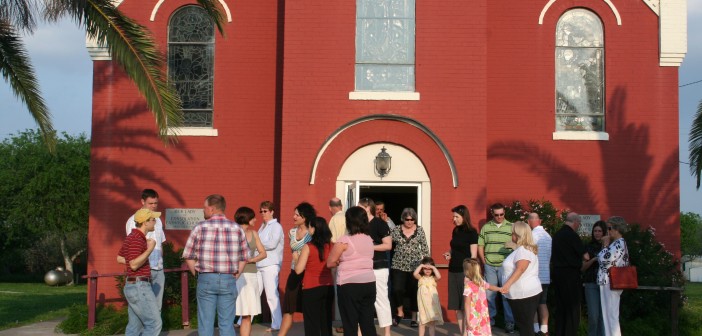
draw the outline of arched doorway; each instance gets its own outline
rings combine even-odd
[[[401,221],[400,214],[404,207],[412,207],[417,211],[419,218],[419,225],[423,227],[431,249],[431,183],[425,167],[419,158],[407,148],[392,143],[373,143],[360,148],[351,154],[343,163],[336,181],[336,196],[343,200],[346,206],[356,205],[360,197],[369,197],[375,201],[382,200],[386,205],[386,211],[394,222],[399,225]],[[384,146],[392,158],[392,166],[389,174],[381,178],[375,173],[374,166],[375,157]]]

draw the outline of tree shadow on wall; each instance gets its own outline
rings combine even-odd
[[[127,219],[138,203],[138,195],[144,187],[156,189],[159,193],[169,195],[173,203],[180,204],[184,203],[184,197],[174,185],[165,180],[159,171],[162,166],[172,164],[171,156],[175,153],[183,155],[190,160],[194,159],[188,146],[182,143],[163,145],[157,135],[152,116],[144,119],[144,114],[149,111],[144,103],[130,105],[120,110],[112,111],[103,118],[93,120],[93,134],[100,134],[99,138],[91,140],[91,203],[91,221],[101,223],[102,241],[97,244],[113,244],[116,234],[121,238],[124,234],[124,225],[110,225],[116,222],[121,223]],[[131,120],[135,118],[147,120],[142,126]],[[129,158],[124,152],[129,151]],[[146,186],[144,181],[149,181]]]
[[[677,197],[677,164],[678,148],[670,148],[670,152],[661,163],[653,164],[653,155],[649,153],[650,145],[650,126],[627,122],[625,104],[627,97],[625,89],[620,87],[615,90],[607,110],[607,122],[606,129],[610,134],[610,141],[599,141],[604,191],[604,199],[599,199],[587,170],[581,168],[582,164],[574,166],[551,152],[542,149],[535,143],[523,141],[505,141],[492,143],[488,149],[488,158],[505,160],[517,163],[526,171],[543,178],[549,190],[558,192],[561,203],[573,209],[603,209],[604,213],[613,214],[629,213],[634,214],[634,218],[626,218],[632,221],[638,221],[650,225],[661,224],[649,222],[651,218],[661,218],[661,214],[670,214],[664,221],[674,220],[678,210],[673,202],[665,202],[672,197]],[[628,188],[620,188],[624,178]],[[632,185],[636,185],[637,190],[632,190]]]

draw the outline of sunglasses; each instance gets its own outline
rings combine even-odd
[[[415,219],[413,218],[405,218],[404,221],[415,221]]]
[[[495,217],[502,217],[506,214],[504,213],[496,213],[492,215]]]
[[[258,212],[263,213],[267,213],[270,211],[268,210],[261,210]]]

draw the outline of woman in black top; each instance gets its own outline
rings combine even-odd
[[[389,268],[388,251],[392,249],[392,239],[387,222],[378,217],[373,216],[376,212],[374,200],[366,197],[359,201],[358,205],[364,209],[369,219],[370,236],[373,241],[374,247],[373,268],[376,279],[376,295],[375,308],[379,327],[384,330],[384,336],[391,336],[392,312],[388,290]]]
[[[605,335],[604,325],[602,313],[602,309],[600,299],[599,286],[597,282],[597,274],[599,267],[597,255],[602,249],[602,237],[607,235],[607,227],[605,222],[600,220],[594,224],[591,233],[591,238],[590,242],[587,246],[587,250],[590,260],[583,262],[582,268],[583,274],[583,280],[585,291],[585,296],[588,314],[588,336],[601,336]]]
[[[444,257],[449,261],[448,286],[448,310],[455,310],[459,328],[462,335],[464,326],[463,315],[464,317],[463,308],[464,275],[463,264],[464,259],[476,259],[478,247],[478,232],[472,227],[468,208],[464,205],[458,205],[451,210],[453,213],[453,222],[455,226],[452,232],[452,238],[450,242],[451,251],[444,253]]]

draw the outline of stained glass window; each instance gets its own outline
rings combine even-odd
[[[605,89],[603,25],[601,21],[593,12],[583,9],[573,9],[564,13],[557,23],[556,32],[555,70],[556,76],[556,131],[604,131],[605,103],[604,97]]]
[[[214,25],[203,8],[196,6],[185,6],[174,13],[171,18],[169,26],[168,63],[168,68],[170,76],[182,101],[185,127],[212,127],[213,115],[213,84],[214,62]]]
[[[355,69],[356,91],[414,91],[415,57],[415,0],[357,0],[356,27],[356,64]]]

